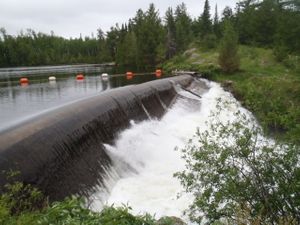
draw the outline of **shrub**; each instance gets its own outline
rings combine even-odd
[[[215,34],[209,34],[205,35],[201,41],[201,46],[205,49],[212,49],[216,47],[217,45],[217,38]]]
[[[7,210],[9,215],[17,215],[25,212],[29,212],[34,211],[40,208],[47,204],[47,200],[44,196],[38,189],[34,187],[29,184],[25,184],[14,179],[20,174],[14,171],[10,171],[6,173],[8,179],[8,183],[4,186],[2,192],[4,193],[0,195],[0,205]]]
[[[261,224],[300,224],[300,171],[299,167],[300,159],[299,155],[300,151],[298,146],[283,145],[276,143],[272,140],[266,140],[263,136],[262,131],[253,118],[237,110],[232,115],[231,121],[224,123],[217,120],[223,111],[229,108],[236,108],[232,104],[219,101],[217,113],[212,113],[211,119],[207,124],[210,128],[203,132],[197,131],[195,139],[190,141],[182,151],[186,164],[186,170],[175,174],[180,180],[187,192],[193,193],[195,198],[188,211],[191,220],[200,223],[205,218],[209,224],[219,221],[230,221],[235,224],[243,218],[243,224],[253,224],[257,220]]]
[[[94,212],[87,208],[85,202],[81,199],[77,197],[70,197],[60,202],[55,202],[49,205],[46,199],[40,191],[30,185],[26,185],[20,182],[14,181],[15,176],[19,174],[15,172],[8,172],[8,178],[11,182],[6,185],[0,197],[0,225],[21,225],[25,224],[36,225],[47,225],[51,224],[56,225],[118,225],[154,225],[155,221],[153,217],[147,214],[135,216],[130,213],[131,208],[127,206],[119,207],[106,207],[100,212]]]
[[[229,21],[227,21],[225,25],[224,35],[222,39],[221,40],[220,46],[219,57],[218,61],[221,68],[225,73],[231,73],[236,71],[239,69],[240,61],[238,55],[238,36],[233,27]]]
[[[273,55],[274,53],[275,59],[279,62],[283,62],[288,56],[288,51],[286,47],[282,45],[279,45],[275,46],[275,47],[273,51]]]

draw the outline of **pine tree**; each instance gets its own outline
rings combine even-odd
[[[159,61],[160,56],[157,55],[158,51],[161,56],[161,52],[157,50],[165,40],[165,35],[163,26],[162,26],[158,11],[155,8],[154,4],[150,4],[148,10],[144,13],[140,9],[134,19],[135,23],[134,30],[136,35],[137,41],[137,48],[138,54],[137,60],[138,70],[153,70],[155,66]]]
[[[127,70],[135,70],[137,67],[137,43],[136,36],[134,32],[127,32],[125,35],[124,39],[118,44],[118,46],[116,54],[116,62],[119,67],[121,67],[118,69]]]
[[[238,36],[233,27],[230,21],[226,21],[225,24],[225,28],[223,38],[222,38],[220,47],[219,56],[218,60],[222,70],[227,73],[232,73],[238,70],[239,68],[240,60],[239,62],[238,51]]]
[[[200,18],[200,37],[202,38],[211,33],[212,31],[212,24],[210,12],[210,8],[209,1],[207,0],[205,0],[204,9],[202,14]]]
[[[167,33],[166,50],[166,58],[169,59],[173,57],[176,53],[176,28],[175,21],[172,8],[168,8],[168,9],[166,12],[165,17]]]
[[[213,29],[214,33],[218,39],[219,38],[221,37],[220,20],[219,22],[218,9],[217,5],[216,3],[215,9],[215,13],[213,23]]]
[[[264,0],[260,5],[260,6],[256,11],[254,19],[253,17],[255,28],[255,32],[254,39],[257,44],[264,46],[268,46],[273,45],[275,36],[275,34],[277,27],[277,21],[279,20],[278,15],[278,7],[277,3],[274,2],[274,0]]]
[[[192,31],[191,27],[192,25],[192,21],[187,12],[187,9],[185,4],[183,3],[176,7],[175,14],[176,34],[176,43],[177,51],[182,51],[186,49],[191,40],[192,36]]]

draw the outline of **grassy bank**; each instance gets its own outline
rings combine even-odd
[[[218,65],[218,49],[212,49],[208,50],[197,46],[194,44],[183,54],[175,57],[163,65],[164,70],[168,72],[175,70],[192,70],[200,72],[206,78],[222,83],[224,87],[231,91],[235,96],[244,106],[254,113],[267,133],[283,140],[295,143],[300,144],[300,56],[288,56],[281,62],[277,62],[272,50],[245,46],[240,46],[239,53],[241,65],[239,71],[233,74],[226,74],[221,71]]]

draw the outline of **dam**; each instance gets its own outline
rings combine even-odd
[[[192,76],[186,75],[147,82],[139,85],[132,85],[109,90],[100,94],[96,94],[37,115],[22,122],[1,131],[0,136],[0,171],[11,170],[20,171],[20,181],[39,187],[52,201],[60,200],[69,195],[89,196],[96,191],[98,186],[103,186],[105,176],[112,164],[111,159],[105,149],[105,144],[113,145],[119,132],[129,127],[132,120],[136,123],[149,119],[160,119],[179,96],[177,88],[189,86],[193,80]],[[6,181],[4,174],[1,174],[0,181],[1,186],[5,185]]]
[[[0,131],[0,171],[11,169],[21,172],[20,180],[38,187],[49,197],[51,201],[60,200],[69,195],[81,196],[87,198],[87,206],[96,211],[101,211],[104,205],[120,206],[125,205],[131,206],[134,214],[149,213],[157,218],[164,216],[176,216],[188,220],[183,214],[193,200],[193,196],[186,193],[178,180],[173,177],[174,173],[185,170],[185,163],[180,150],[194,137],[197,129],[203,132],[209,128],[209,119],[217,120],[225,123],[234,119],[237,110],[242,112],[251,117],[251,113],[241,107],[231,94],[225,91],[216,83],[188,75],[167,78],[154,80],[140,84],[134,84],[114,89],[108,89],[99,93],[90,93],[85,97],[45,111],[24,120]],[[219,110],[217,106],[220,99],[229,103],[217,117],[211,115]],[[6,182],[6,177],[1,173],[0,180],[1,188]]]

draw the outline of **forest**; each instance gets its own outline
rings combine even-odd
[[[96,37],[84,37],[67,39],[55,35],[53,31],[49,34],[37,32],[31,29],[21,31],[16,36],[8,34],[4,28],[0,28],[0,67],[51,65],[86,63],[116,62],[120,69],[134,69],[140,71],[147,71],[187,49],[188,45],[192,42],[200,42],[209,49],[217,46],[224,33],[224,24],[227,22],[231,23],[238,35],[238,40],[240,44],[273,49],[277,59],[281,60],[289,54],[300,55],[300,0],[244,0],[237,3],[235,8],[225,7],[219,16],[217,4],[215,8],[215,12],[212,16],[210,2],[206,0],[203,11],[199,13],[198,18],[191,18],[184,3],[178,5],[175,9],[169,8],[161,19],[158,9],[152,3],[146,11],[139,9],[134,17],[125,23],[114,25],[109,31],[103,32],[99,27]]]

